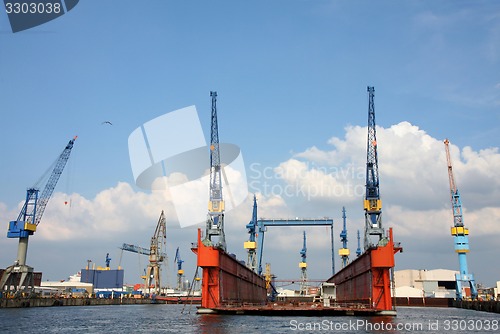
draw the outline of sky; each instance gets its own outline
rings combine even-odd
[[[107,252],[112,259],[111,267],[124,266],[126,283],[138,283],[148,258],[119,250],[123,242],[148,247],[162,209],[167,214],[167,281],[173,284],[175,277],[174,251],[179,247],[187,280],[195,274],[196,258],[189,248],[202,224],[181,228],[169,189],[159,192],[137,187],[130,163],[128,140],[132,132],[146,122],[173,111],[195,104],[206,141],[210,135],[210,91],[216,91],[220,141],[239,146],[245,167],[248,193],[244,202],[226,213],[226,236],[229,251],[246,261],[243,243],[248,237],[245,226],[251,218],[253,193],[257,195],[260,218],[330,217],[334,220],[335,254],[340,246],[342,207],[346,207],[349,248],[356,253],[356,231],[364,228],[363,200],[365,176],[368,99],[367,86],[374,86],[383,227],[393,227],[395,239],[403,244],[404,252],[396,255],[396,269],[459,269],[450,231],[453,221],[443,139],[449,138],[455,179],[462,196],[465,224],[470,230],[469,270],[479,282],[491,287],[500,277],[498,258],[500,230],[500,139],[500,3],[492,1],[348,1],[314,0],[198,1],[130,0],[112,1],[84,0],[63,16],[34,28],[13,34],[5,10],[0,11],[0,86],[2,130],[0,134],[0,219],[5,233],[0,234],[0,268],[12,265],[17,253],[17,240],[5,238],[9,221],[16,219],[28,188],[34,184],[57,157],[70,139],[78,135],[70,158],[35,234],[30,238],[27,263],[43,273],[43,280],[63,280],[86,266],[88,260],[104,267]],[[307,232],[308,277],[319,280],[331,276],[329,238],[326,227],[276,228],[267,231],[263,256],[279,279],[298,278],[303,229]],[[340,258],[336,255],[336,268],[340,268]],[[164,145],[177,145],[174,139]]]

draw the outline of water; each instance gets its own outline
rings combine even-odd
[[[500,318],[498,314],[451,308],[425,308],[399,307],[397,317],[276,317],[197,315],[195,306],[171,305],[135,305],[27,308],[19,309],[0,309],[0,332],[18,333],[168,333],[187,334],[191,333],[214,334],[289,333],[444,333],[448,332],[459,333],[500,333]]]

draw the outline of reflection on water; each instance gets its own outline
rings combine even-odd
[[[332,317],[292,317],[221,315],[197,315],[195,309],[187,309],[182,305],[123,305],[119,306],[52,307],[16,309],[0,309],[0,332],[17,333],[124,333],[229,334],[274,333],[389,333],[500,333],[498,314],[450,308],[431,308],[399,307],[397,317],[380,316],[374,317],[356,317],[352,316]]]

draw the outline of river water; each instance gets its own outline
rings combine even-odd
[[[195,306],[157,304],[153,305],[73,306],[61,307],[46,307],[14,309],[0,309],[0,332],[12,333],[168,333],[187,334],[191,333],[216,334],[278,333],[445,333],[500,333],[500,318],[498,314],[451,308],[431,308],[399,307],[397,317],[285,317],[230,315],[197,315]]]

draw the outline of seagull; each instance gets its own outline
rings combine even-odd
[[[102,122],[102,124],[106,124],[113,125],[110,121],[106,121]]]

